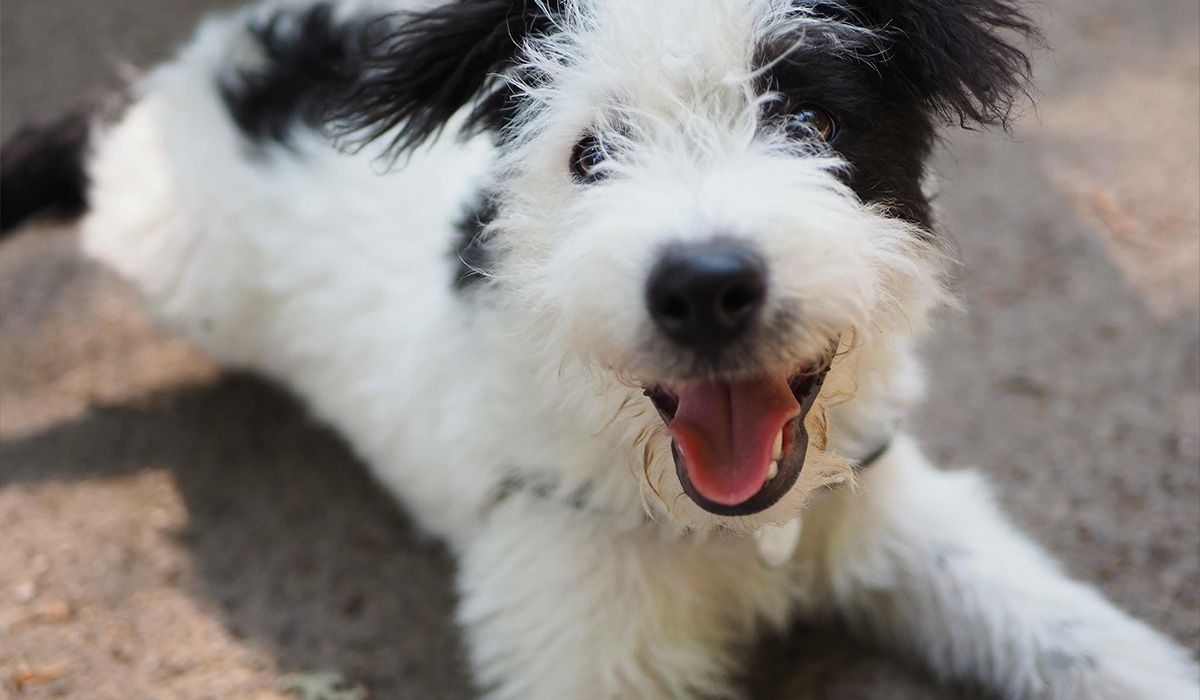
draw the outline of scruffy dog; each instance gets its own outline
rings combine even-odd
[[[924,382],[913,348],[945,294],[946,248],[933,228],[924,170],[940,123],[1002,124],[1022,91],[1029,62],[1013,43],[1035,35],[1011,0],[464,0],[314,3],[272,2],[207,23],[178,58],[137,81],[117,114],[26,133],[5,149],[3,181],[5,226],[52,205],[86,205],[82,246],[135,284],[162,321],[229,365],[260,371],[288,385],[349,439],[376,475],[427,531],[444,539],[459,559],[460,612],[475,680],[489,699],[736,697],[734,652],[760,628],[781,628],[795,615],[840,616],[924,658],[940,675],[982,682],[1003,697],[1096,700],[1197,700],[1197,669],[1185,651],[1066,576],[1003,519],[978,475],[935,470],[901,427]]]

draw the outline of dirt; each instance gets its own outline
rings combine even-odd
[[[469,698],[460,636],[453,623],[452,564],[439,546],[420,537],[337,436],[313,423],[294,399],[260,380],[221,372],[187,345],[156,331],[127,287],[79,255],[70,226],[32,226],[0,245],[0,699],[281,699],[330,684],[323,673],[339,674],[344,698]],[[927,346],[932,395],[913,426],[933,454],[947,465],[977,465],[994,481],[1009,512],[1077,577],[1093,582],[1124,608],[1200,650],[1200,9],[1193,0],[1162,0],[1152,9],[1120,0],[1049,0],[1034,7],[1055,51],[1036,54],[1039,93],[1013,134],[954,134],[941,156],[943,227],[956,239],[965,263],[959,284],[968,314],[948,314]],[[191,0],[5,0],[0,23],[0,127],[6,136],[26,120],[46,118],[114,87],[126,65],[146,66],[167,55],[208,8],[232,3]],[[973,689],[938,684],[911,661],[830,627],[801,626],[749,654],[745,673],[757,699],[842,698],[928,700],[978,696]]]

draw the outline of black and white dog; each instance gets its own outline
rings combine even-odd
[[[288,385],[348,438],[382,483],[459,557],[460,611],[476,681],[490,699],[734,697],[735,650],[760,628],[780,628],[794,615],[838,615],[920,655],[941,675],[983,682],[1004,697],[1094,700],[1197,700],[1197,669],[1185,651],[1066,576],[1004,520],[977,475],[935,470],[901,426],[924,381],[913,347],[942,303],[947,254],[933,228],[924,167],[940,123],[1003,123],[1021,92],[1029,62],[1012,41],[1036,34],[1010,0],[390,0],[325,3],[275,1],[208,22],[176,59],[136,82],[120,115],[79,128],[26,133],[4,152],[4,225],[54,205],[86,206],[82,246],[133,282],[163,321],[227,364],[260,371]]]

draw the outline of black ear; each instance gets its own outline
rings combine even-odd
[[[363,62],[354,79],[331,98],[327,117],[339,134],[363,143],[390,135],[389,151],[394,155],[419,145],[439,132],[449,118],[468,104],[474,104],[464,127],[468,132],[494,126],[507,103],[507,89],[493,77],[511,67],[526,37],[551,29],[557,0],[454,0],[425,11],[388,16],[373,23],[364,33]]]
[[[1031,69],[1030,59],[1018,45],[1021,41],[1042,45],[1041,35],[1019,7],[1017,0],[855,0],[854,4],[887,41],[893,63],[910,89],[945,119],[957,121],[965,126],[970,123],[1007,125],[1015,103],[1026,95]]]

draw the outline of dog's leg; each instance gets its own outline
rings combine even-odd
[[[1179,646],[1117,609],[1091,588],[1068,579],[1047,557],[1010,525],[995,506],[984,483],[975,474],[938,472],[911,442],[902,439],[865,478],[859,495],[842,494],[821,506],[819,517],[810,518],[810,535],[817,535],[827,567],[821,578],[834,602],[853,620],[921,653],[942,675],[980,681],[1009,698],[1072,700],[1194,700],[1200,696],[1196,668]]]
[[[746,540],[667,539],[655,525],[631,532],[615,532],[609,523],[562,507],[513,502],[494,512],[479,538],[464,549],[459,577],[460,611],[477,680],[490,700],[585,698],[599,700],[717,698],[733,697],[728,675],[738,642],[748,640],[759,622],[782,626],[791,607],[786,573],[763,568]]]

